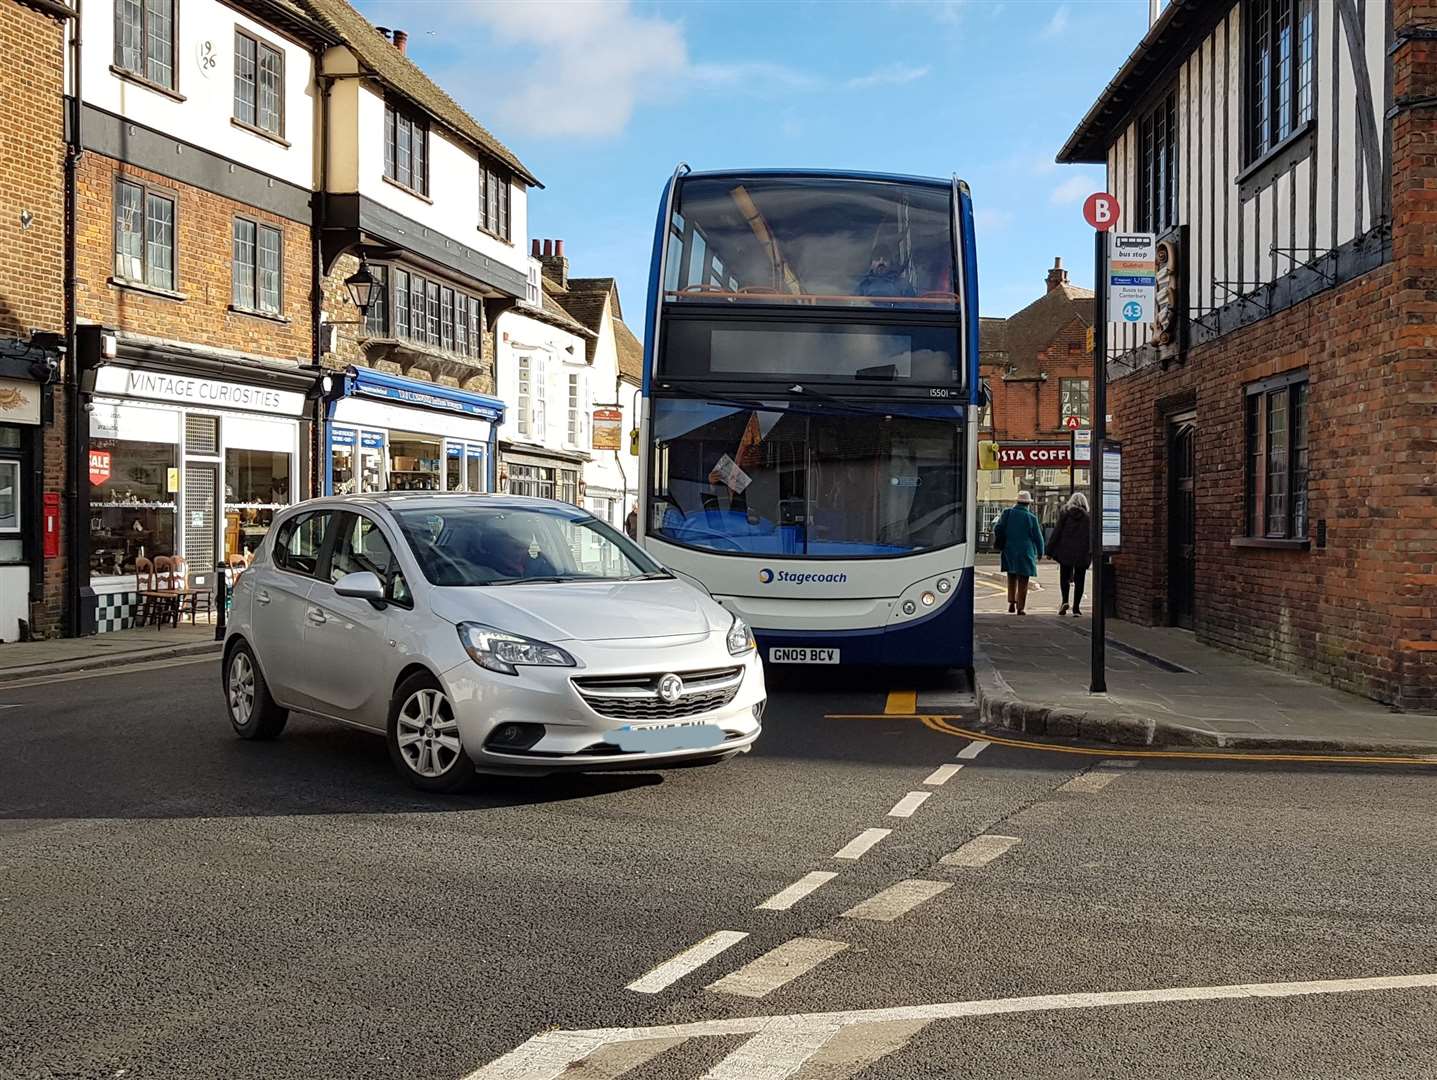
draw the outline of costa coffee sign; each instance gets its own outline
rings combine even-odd
[[[999,468],[1056,468],[1067,467],[1071,460],[1071,449],[1068,443],[1060,444],[1032,445],[1021,446],[1000,445],[998,454]]]

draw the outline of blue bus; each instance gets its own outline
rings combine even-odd
[[[894,175],[803,170],[693,172],[682,164],[664,189],[656,229],[646,321],[641,429],[639,540],[664,565],[700,583],[752,627],[769,663],[971,667],[977,430],[980,399],[976,265],[971,195],[962,181]]]

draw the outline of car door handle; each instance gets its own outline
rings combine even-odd
[[[271,602],[271,597],[267,590],[260,589],[255,596],[255,602],[262,604],[267,604]]]
[[[313,625],[324,625],[327,621],[327,617],[320,609],[312,607],[306,610],[306,619]]]

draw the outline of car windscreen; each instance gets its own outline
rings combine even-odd
[[[656,399],[653,408],[654,455],[649,532],[673,542],[723,553],[859,558],[910,554],[954,545],[964,540],[963,426],[954,420],[881,413],[812,412],[781,406],[754,408],[695,400]]]
[[[580,511],[567,512],[559,508],[500,506],[455,506],[429,509],[401,509],[392,511],[424,575],[431,584],[442,586],[494,586],[545,582],[634,580],[668,575],[652,558],[610,526]]]

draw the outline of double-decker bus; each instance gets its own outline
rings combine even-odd
[[[963,182],[896,175],[799,170],[693,172],[681,164],[664,190],[656,230],[646,325],[641,440],[640,542],[667,567],[696,580],[752,627],[768,662],[971,667],[976,431],[980,397],[976,271],[971,196]]]

